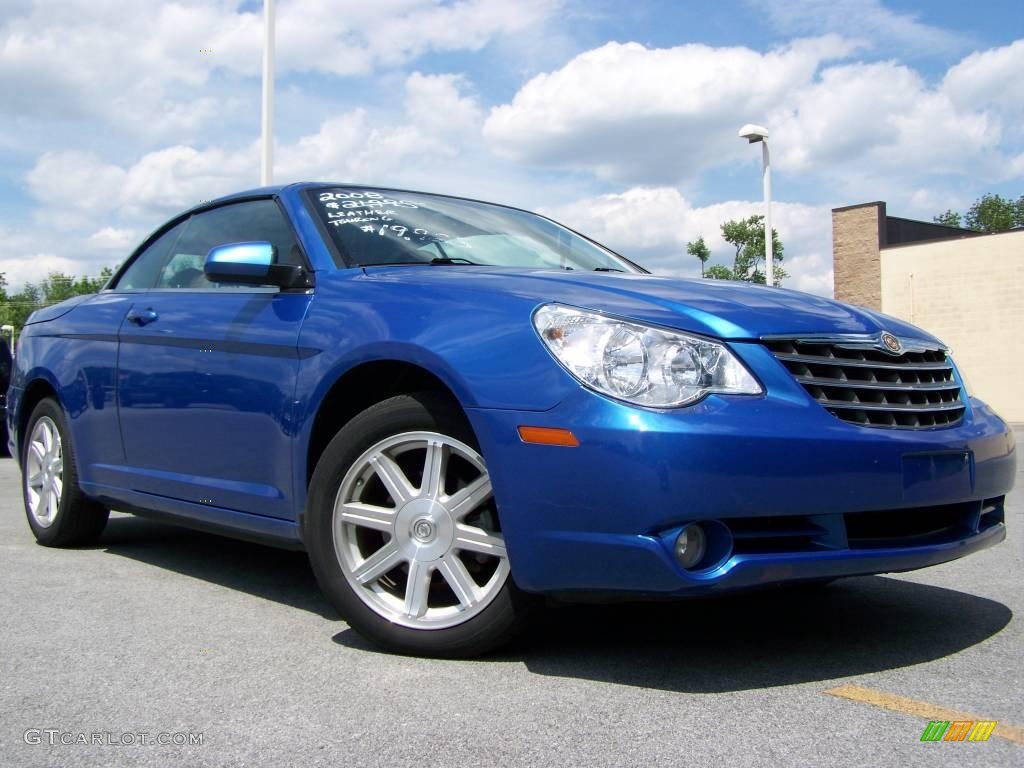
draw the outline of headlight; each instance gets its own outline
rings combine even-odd
[[[554,304],[541,306],[534,314],[533,322],[540,337],[559,362],[586,386],[609,396],[635,404],[660,408],[687,405],[712,392],[749,395],[762,393],[761,387],[747,370],[724,345],[707,339],[679,332],[660,329],[608,317],[597,313]]]

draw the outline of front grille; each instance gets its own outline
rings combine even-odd
[[[951,363],[943,349],[914,343],[907,351],[897,355],[879,350],[877,338],[851,339],[850,340],[780,339],[765,340],[766,346],[813,398],[839,419],[864,426],[907,428],[939,427],[960,422],[965,409]]]

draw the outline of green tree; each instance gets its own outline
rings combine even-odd
[[[40,283],[38,287],[44,304],[52,304],[60,302],[77,295],[75,291],[75,278],[58,271],[52,271]]]
[[[729,220],[721,225],[723,238],[736,249],[732,274],[732,279],[761,284],[765,284],[766,280],[763,267],[765,246],[764,239],[764,220],[762,215],[754,215],[742,220]],[[784,258],[784,249],[777,232],[773,227],[772,232],[774,285],[781,285],[784,278],[788,276],[782,265]]]
[[[111,268],[104,268],[97,277],[83,276],[79,277],[68,275],[55,271],[50,273],[38,283],[27,283],[18,293],[8,294],[6,276],[0,273],[0,324],[9,324],[15,327],[16,333],[20,333],[29,315],[38,309],[79,295],[96,293],[103,287],[112,274]]]
[[[996,194],[985,194],[974,203],[964,216],[965,227],[981,232],[990,233],[1006,231],[1021,225],[1021,209],[1024,205],[1024,197],[1016,202]]]
[[[38,287],[44,304],[50,304],[59,302],[75,296],[97,293],[105,284],[113,272],[105,267],[97,277],[83,276],[79,277],[67,275],[58,271],[51,272],[39,283]]]
[[[723,265],[713,265],[708,267],[703,276],[710,279],[729,280],[735,280],[732,270]]]
[[[42,306],[39,289],[34,284],[26,284],[21,290],[13,294],[7,295],[6,290],[0,308],[0,324],[8,324],[15,327],[16,333],[20,334],[21,330],[30,314]]]
[[[948,210],[938,216],[933,217],[933,221],[936,223],[952,227],[961,227],[961,214],[950,209],[946,209]]]
[[[688,242],[687,247],[687,253],[699,259],[701,263],[701,277],[705,277],[705,263],[709,260],[711,253],[702,236],[695,241]]]

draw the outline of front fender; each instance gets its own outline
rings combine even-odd
[[[545,411],[557,405],[579,386],[552,358],[535,333],[531,318],[538,302],[530,296],[494,294],[479,296],[461,289],[457,284],[425,287],[409,281],[368,278],[356,269],[327,275],[320,283],[300,335],[302,356],[296,402],[314,407],[343,373],[355,365],[375,360],[394,360],[416,364],[443,380],[466,407]]]

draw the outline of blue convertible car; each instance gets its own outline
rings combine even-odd
[[[918,568],[968,555],[1004,539],[1004,498],[1015,476],[1013,432],[983,402],[971,397],[941,341],[902,321],[822,298],[760,286],[658,277],[551,220],[520,210],[440,195],[331,184],[304,184],[254,190],[201,205],[171,220],[146,240],[99,293],[36,311],[19,340],[7,414],[12,451],[21,461],[27,521],[41,544],[66,547],[96,540],[112,507],[308,552],[320,586],[353,628],[399,652],[455,656],[485,652],[520,628],[539,594],[676,597]]]

